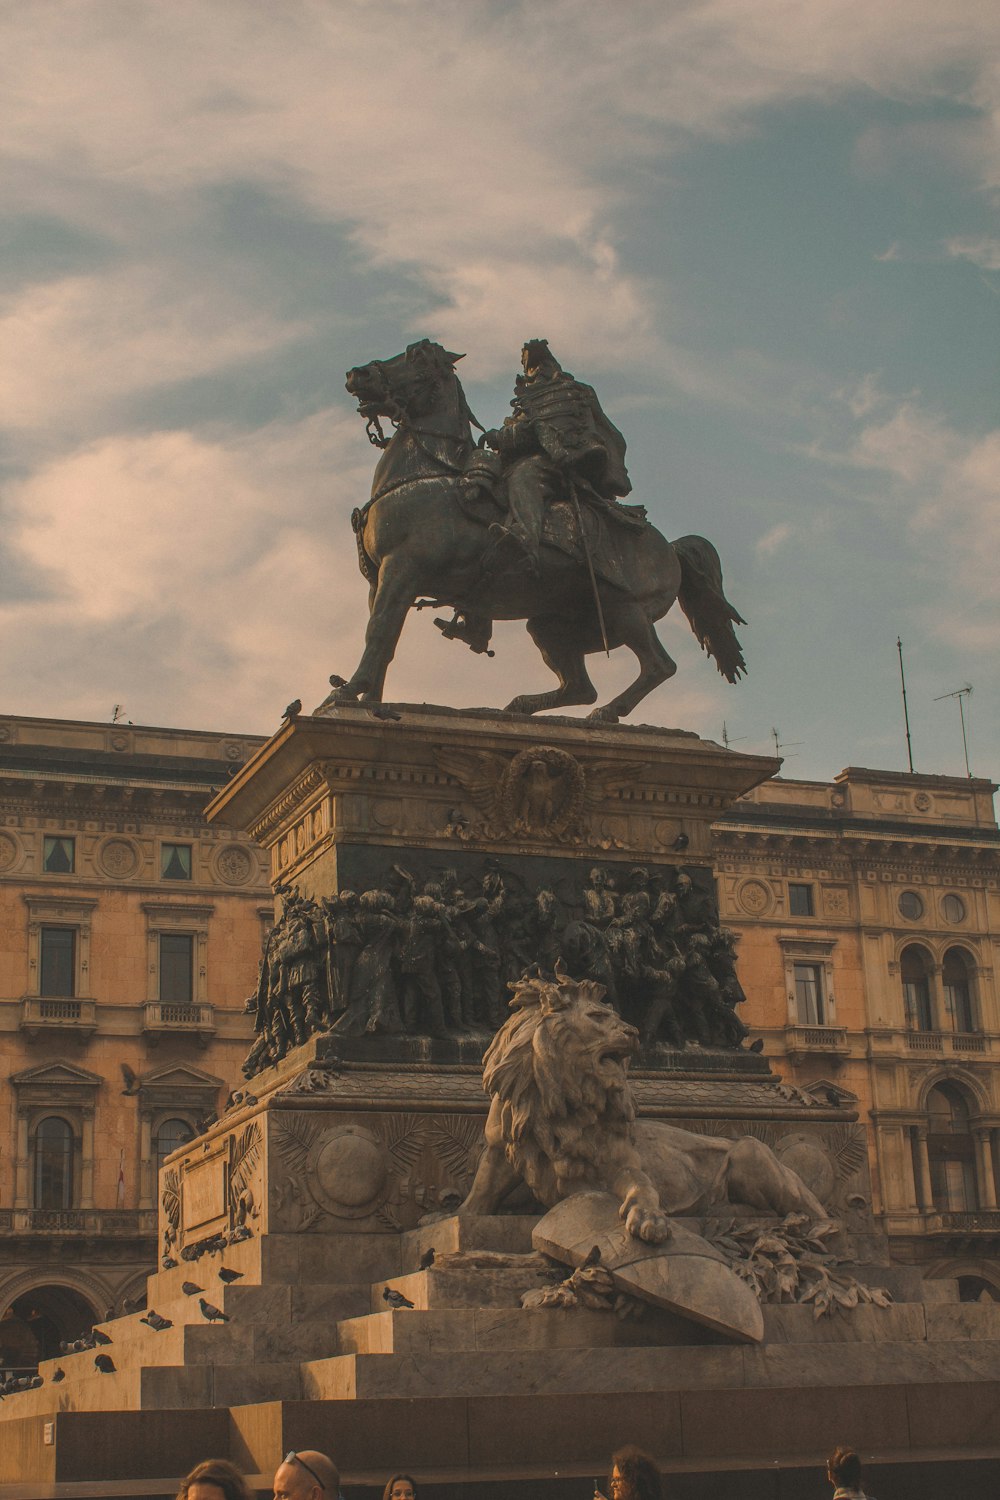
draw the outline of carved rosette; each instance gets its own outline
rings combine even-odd
[[[413,1227],[423,1213],[438,1206],[443,1196],[464,1197],[473,1176],[482,1146],[482,1118],[444,1115],[431,1118],[405,1112],[331,1121],[327,1113],[283,1113],[271,1123],[271,1140],[277,1157],[272,1171],[276,1212],[270,1222],[292,1232],[325,1231],[333,1227],[394,1230]]]

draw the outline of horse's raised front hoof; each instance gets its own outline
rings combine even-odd
[[[620,718],[618,714],[611,705],[605,705],[593,710],[587,717],[590,722],[601,724],[616,724],[620,722]]]

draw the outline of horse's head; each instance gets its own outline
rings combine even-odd
[[[358,400],[359,413],[368,420],[370,435],[373,426],[378,430],[378,417],[385,416],[396,423],[426,415],[435,409],[442,386],[447,379],[455,380],[454,366],[463,355],[451,353],[438,344],[425,339],[408,346],[405,352],[386,360],[375,360],[347,371],[346,390]]]

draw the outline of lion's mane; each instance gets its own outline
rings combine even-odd
[[[604,987],[591,981],[574,982],[561,974],[557,983],[541,978],[524,978],[516,987],[510,1016],[497,1033],[484,1056],[483,1082],[497,1109],[499,1130],[508,1162],[543,1204],[552,1205],[587,1182],[600,1186],[623,1167],[640,1168],[634,1133],[635,1111],[625,1072],[628,1057],[635,1049],[637,1034],[603,1001]],[[611,1048],[620,1060],[617,1067],[601,1063]]]

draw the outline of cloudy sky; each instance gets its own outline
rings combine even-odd
[[[988,0],[391,0],[8,0],[0,5],[0,542],[1,712],[107,719],[118,702],[133,721],[269,733],[289,698],[318,703],[330,672],[354,670],[367,608],[348,515],[369,493],[373,452],[342,382],[345,369],[426,336],[468,353],[461,370],[472,407],[488,426],[504,417],[523,338],[546,335],[566,366],[594,385],[627,438],[634,493],[668,537],[702,531],[721,551],[728,594],[744,616],[749,679],[734,689],[717,677],[678,612],[660,625],[681,670],[637,715],[764,750],[778,729],[791,775],[829,777],[848,764],[906,769],[895,638],[904,643],[917,770],[964,773],[957,702],[932,700],[967,684],[973,772],[1000,775],[997,639],[1000,628],[1000,225],[1000,10]],[[410,619],[387,688],[394,699],[494,705],[551,681],[518,625],[501,627],[492,663],[438,638],[426,613]],[[633,676],[633,659],[619,652],[593,672],[605,697]]]

